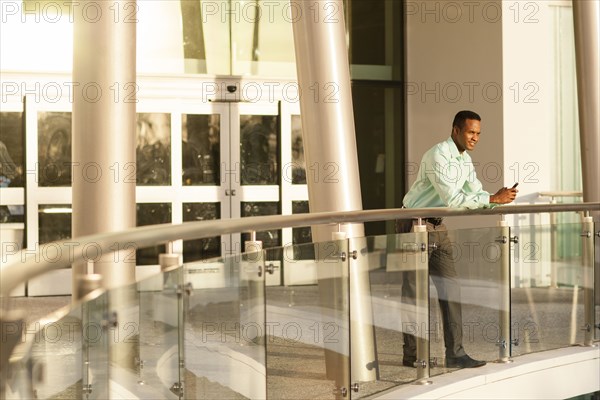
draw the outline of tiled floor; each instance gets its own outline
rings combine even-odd
[[[71,304],[71,295],[68,296],[35,297],[22,297],[0,298],[0,307],[5,310],[22,310],[24,313],[24,318],[27,325],[29,325],[53,312]]]

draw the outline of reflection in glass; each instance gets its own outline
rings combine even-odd
[[[143,399],[176,399],[180,398],[169,389],[181,381],[180,374],[180,366],[183,366],[179,345],[183,336],[182,326],[183,298],[177,290],[182,287],[183,275],[182,267],[147,278],[134,284],[111,289],[111,298],[119,299],[119,307],[126,309],[139,310],[139,314],[131,313],[119,316],[119,325],[128,329],[124,340],[110,340],[112,354],[129,355],[116,362],[111,358],[111,372],[119,374],[120,384],[127,387],[131,393],[128,398]]]
[[[144,226],[158,224],[170,223],[171,221],[172,210],[171,203],[145,203],[136,205],[136,226]],[[137,250],[136,255],[137,265],[158,265],[158,255],[166,251],[165,245],[160,245],[158,246],[150,247],[139,250]]]
[[[344,399],[339,390],[350,380],[350,350],[350,313],[348,263],[333,255],[349,251],[347,241],[315,244],[307,244],[284,249],[286,262],[284,266],[286,285],[266,286],[267,316],[269,326],[275,328],[267,330],[266,340],[268,368],[267,391],[267,399]],[[305,249],[295,247],[316,248],[319,256],[312,260],[302,260],[295,258],[291,254],[306,254]],[[279,257],[273,258],[267,253],[265,257],[265,264],[278,263]],[[369,386],[376,383],[369,381]],[[362,383],[360,387],[362,395]]]
[[[352,89],[356,136],[356,145],[358,157],[363,209],[381,209],[390,207],[391,205],[402,206],[402,201],[405,191],[405,160],[403,140],[398,140],[403,134],[404,124],[403,115],[397,110],[402,109],[403,99],[402,90],[397,86],[388,88],[370,83],[357,83]],[[386,232],[386,222],[382,221],[365,222],[365,231],[368,236],[374,233],[380,234]]]
[[[0,112],[0,188],[13,187],[24,187],[24,178],[23,174],[24,166],[24,152],[22,126],[22,113],[18,112]],[[9,205],[7,206],[0,206],[0,223],[24,222],[24,205]]]
[[[136,164],[137,168],[136,179],[137,185],[170,185],[171,179],[170,162],[171,164],[170,147],[170,139],[171,129],[170,114],[164,113],[137,113],[137,129]]]
[[[242,115],[240,118],[241,146],[240,150],[241,162],[241,181],[242,185],[279,185],[279,175],[278,171],[279,161],[279,141],[278,116]]]
[[[71,185],[71,112],[40,112],[38,115],[38,152],[39,168],[38,185],[46,187],[67,186]]]
[[[264,258],[260,257],[249,259],[235,255],[234,256],[184,265],[185,281],[191,285],[192,295],[189,301],[185,301],[185,347],[185,399],[265,399],[266,374],[265,355],[265,312],[264,279],[258,276],[259,267],[263,271]]]
[[[297,228],[292,228],[292,244],[295,245],[303,244],[312,242],[311,227],[299,227]],[[293,246],[294,251],[304,251],[304,254],[294,254],[294,258],[299,259],[314,259],[314,248],[311,246]],[[309,213],[309,201],[292,201],[292,214],[298,214]]]
[[[183,185],[219,185],[220,179],[220,115],[216,114],[208,115],[189,115],[183,114],[182,119],[182,175]]]
[[[501,338],[502,326],[499,317],[503,296],[509,294],[501,292],[502,248],[497,239],[502,236],[501,228],[492,228],[449,230],[446,235],[441,231],[429,234],[429,243],[435,243],[437,247],[429,252],[429,265],[430,277],[436,289],[435,296],[432,290],[430,294],[430,357],[440,360],[447,355],[445,347],[450,344],[449,339],[462,336],[462,343],[467,354],[478,360],[492,361],[498,359],[498,347],[495,343]],[[461,302],[458,316],[452,316],[452,311],[456,312],[455,304]],[[432,375],[441,374],[444,370],[437,368],[431,371]],[[462,326],[462,331],[455,327]],[[447,333],[450,328],[452,333]]]
[[[279,202],[241,202],[241,217],[276,215],[280,214],[279,206]],[[256,232],[256,240],[261,241],[264,249],[281,246],[281,230],[269,230],[269,231]],[[242,233],[242,243],[250,240],[250,235],[246,233]]]
[[[301,118],[299,115],[292,115],[291,118],[292,141],[291,139],[292,151],[292,175],[291,179],[293,184],[306,184],[306,169],[303,145]]]
[[[22,113],[18,112],[0,112],[0,187],[23,187],[24,151],[22,129]]]
[[[417,321],[426,321],[425,309],[416,307],[415,299],[406,296],[403,287],[409,283],[409,279],[415,283],[417,271],[422,271],[426,266],[427,259],[422,253],[418,245],[421,241],[417,234],[411,232],[402,234],[352,239],[351,247],[368,249],[369,276],[371,298],[370,302],[373,306],[373,319],[374,323],[377,357],[381,379],[373,386],[366,388],[361,388],[361,394],[368,395],[386,389],[392,384],[407,383],[415,379],[417,375],[416,369],[403,365],[404,351],[404,333],[410,332],[415,333],[417,339],[424,338],[428,330],[426,325],[420,325]]]
[[[221,255],[221,249],[220,236],[215,237],[184,241],[183,244],[183,258],[184,262],[188,262],[203,259],[218,257]],[[211,220],[220,219],[220,203],[183,203],[183,222]]]
[[[40,205],[38,213],[39,233],[38,239],[40,244],[56,241],[65,240],[71,238],[71,229],[72,211],[70,205]]]
[[[109,335],[104,334],[102,327],[108,315],[108,293],[103,293],[97,297],[71,307],[68,314],[60,310],[48,315],[40,322],[29,325],[27,340],[28,351],[21,353],[21,359],[11,365],[11,373],[7,382],[8,395],[1,398],[40,399],[66,399],[85,398],[89,400],[109,398]],[[89,383],[94,391],[87,396],[82,396],[82,389]],[[44,376],[32,385],[32,370],[35,375]],[[44,307],[47,314],[50,309]]]
[[[0,206],[0,223],[21,223],[25,222],[25,215],[24,217],[25,206],[21,205],[7,205],[5,206]]]
[[[109,303],[111,299],[111,292],[106,292],[90,301],[82,304],[81,313],[81,322],[83,366],[83,378],[81,384],[85,387],[93,387],[92,391],[86,396],[86,400],[102,400],[110,397],[109,392],[110,363],[114,362],[109,355],[113,346],[121,346],[125,344],[115,340],[111,341],[108,335],[90,335],[94,328],[106,325],[107,317],[109,313]],[[64,391],[48,398],[70,397],[77,398],[76,392],[65,392],[72,396],[66,396]],[[59,367],[59,363],[52,363],[51,365],[60,371],[56,375],[62,375],[70,366]],[[64,346],[61,346],[60,356],[63,356]],[[73,386],[75,390],[79,386],[77,381]],[[126,326],[122,317],[120,323]],[[74,317],[79,313],[72,313]],[[113,354],[117,354],[113,347]],[[71,327],[74,321],[70,321]],[[79,357],[74,358],[78,361],[79,361]],[[130,340],[129,335],[126,341]],[[70,336],[66,335],[70,339]]]
[[[567,251],[558,252],[552,245],[552,236],[571,231],[572,236],[579,236],[583,229],[581,223],[561,224],[560,229],[554,225],[528,226],[520,226],[516,232],[519,239],[519,246],[515,246],[515,252],[511,260],[511,278],[513,285],[511,292],[511,317],[512,339],[518,339],[518,345],[512,345],[511,355],[519,355],[564,347],[583,342],[584,330],[580,329],[584,324],[584,286],[582,270],[584,263],[582,256],[581,241]]]

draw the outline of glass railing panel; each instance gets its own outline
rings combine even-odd
[[[23,336],[23,342],[14,350],[5,395],[5,399],[71,399],[75,398],[102,399],[109,398],[108,342],[110,336],[105,323],[108,310],[107,294],[101,294],[96,297],[75,306],[65,315],[59,318],[54,318],[60,311],[29,325]]]
[[[583,285],[582,226],[579,222],[571,224],[523,226],[513,229],[514,235],[518,236],[519,242],[515,247],[511,258],[512,266],[512,288],[511,293],[512,333],[513,339],[518,339],[518,345],[512,347],[512,354],[517,355],[569,346],[583,341],[584,295]],[[570,246],[562,248],[559,253],[552,244],[567,242],[573,242]]]
[[[115,392],[142,398],[178,399],[181,392],[180,362],[181,358],[180,338],[182,323],[182,304],[185,291],[183,284],[183,268],[174,268],[133,284],[111,290],[109,294],[112,317],[118,322],[114,326],[110,344],[111,362],[111,378]]]
[[[430,313],[430,347],[431,357],[438,365],[430,370],[432,376],[447,372],[460,366],[452,365],[448,357],[459,357],[465,354],[474,359],[488,362],[499,360],[499,346],[508,346],[509,339],[504,338],[501,314],[503,308],[508,308],[508,285],[501,282],[503,262],[507,271],[509,255],[508,228],[504,230],[500,227],[491,227],[472,229],[445,230],[438,227],[429,233]],[[504,276],[508,279],[508,273]]]
[[[343,398],[342,392],[349,396],[350,374],[349,305],[348,247],[347,240],[321,243],[296,245],[266,251],[267,278],[266,282],[267,316],[266,320],[267,334],[266,338],[267,354],[267,398],[278,399],[316,398],[323,399]],[[277,279],[278,268],[282,273],[282,279]]]
[[[422,249],[422,237],[415,233],[396,234],[355,239],[351,239],[351,247],[356,248],[360,269],[369,271],[367,281],[370,285],[370,293],[369,297],[371,308],[366,310],[372,314],[374,342],[364,343],[365,348],[375,349],[376,364],[379,368],[377,380],[359,382],[359,393],[352,393],[353,398],[366,397],[395,386],[415,381],[417,377],[417,370],[414,366],[417,357],[415,340],[407,339],[406,349],[404,345],[404,333],[411,334],[417,338],[426,339],[427,326],[421,326],[420,321],[427,321],[427,307],[417,308],[416,299],[406,292],[406,284],[415,281],[418,269],[422,270],[427,259],[426,253]],[[353,377],[355,374],[355,364],[353,364]]]
[[[184,282],[190,293],[185,304],[185,319],[184,366],[183,377],[185,398],[193,399],[242,398],[266,398],[265,340],[264,257],[262,252],[242,254],[184,264]]]
[[[109,390],[110,386],[110,347],[113,340],[113,320],[110,310],[109,293],[104,293],[96,298],[82,303],[83,325],[82,329],[83,367],[82,393],[84,398],[89,400],[96,399],[100,400],[110,398]],[[48,369],[56,369],[60,371],[77,371],[66,368],[58,368],[58,364],[49,364]],[[62,398],[60,394],[52,398]],[[69,345],[67,349],[73,346]]]
[[[106,309],[98,326],[102,326],[102,331],[107,340],[107,348],[97,354],[91,352],[90,358],[105,359],[109,366],[110,380],[110,396],[124,398],[150,398],[158,396],[165,399],[177,398],[181,380],[179,375],[180,343],[182,311],[183,274],[180,268],[157,274],[138,282],[109,290],[106,295]],[[95,348],[95,333],[92,329],[91,333],[90,352]]]

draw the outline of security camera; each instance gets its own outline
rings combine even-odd
[[[235,93],[237,90],[237,86],[235,85],[227,85],[227,87],[226,87],[228,92],[231,93]]]

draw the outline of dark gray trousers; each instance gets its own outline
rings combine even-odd
[[[426,222],[429,244],[435,243],[438,247],[429,251],[429,274],[437,290],[440,309],[441,309],[446,357],[459,357],[466,354],[462,342],[463,331],[461,301],[461,290],[452,256],[452,247],[444,224],[436,225]],[[403,278],[401,292],[402,303],[414,305],[416,294],[415,272],[403,272]],[[403,333],[404,345],[404,357],[416,357],[416,340],[412,334]],[[401,233],[411,232],[416,220],[398,220],[396,224],[396,232]]]

